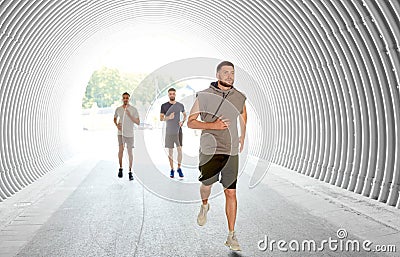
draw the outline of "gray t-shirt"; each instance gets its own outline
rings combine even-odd
[[[174,113],[174,119],[168,120],[166,122],[166,134],[171,135],[177,134],[182,131],[181,130],[181,126],[180,128],[179,123],[181,121],[180,116],[181,113],[185,112],[184,106],[183,104],[179,102],[175,102],[175,104],[171,104],[169,101],[161,105],[161,110],[160,112],[166,116],[169,116],[173,111]]]
[[[197,97],[199,103],[200,115],[202,121],[207,122],[213,122],[218,118],[222,116],[223,119],[229,119],[230,125],[228,129],[222,130],[203,130],[201,135],[200,144],[200,151],[204,154],[210,155],[215,154],[237,155],[239,152],[238,118],[241,113],[242,113],[246,98],[244,94],[234,88],[225,91],[218,88],[214,81],[208,89],[198,92]]]
[[[133,137],[134,135],[134,124],[133,122],[126,113],[126,111],[130,111],[129,112],[134,118],[138,118],[139,116],[138,112],[136,108],[130,105],[129,104],[126,110],[121,106],[119,107],[115,110],[114,118],[118,118],[118,123],[122,124],[122,130],[118,130],[118,135],[122,135],[125,137]]]

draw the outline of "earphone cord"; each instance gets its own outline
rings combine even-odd
[[[225,95],[224,91],[223,93],[223,97],[217,109],[214,113],[212,117],[213,118],[215,118],[216,115],[225,99],[226,99],[230,92],[229,92]]]

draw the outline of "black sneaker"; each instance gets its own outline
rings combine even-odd
[[[124,169],[120,168],[118,173],[118,177],[121,178],[123,177],[123,170]]]
[[[134,179],[133,176],[132,172],[127,173],[129,174],[129,180],[132,181]]]

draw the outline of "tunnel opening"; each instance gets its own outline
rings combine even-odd
[[[91,41],[96,41],[98,46],[88,55],[87,48],[90,44],[81,47],[83,52],[92,59],[89,66],[80,68],[85,69],[92,68],[91,78],[84,84],[85,89],[82,101],[82,110],[77,116],[81,118],[83,130],[76,141],[92,138],[86,145],[98,145],[83,151],[90,156],[103,156],[108,155],[115,156],[114,152],[104,152],[100,142],[106,138],[115,138],[115,128],[112,122],[115,110],[121,103],[121,93],[126,92],[132,95],[130,103],[138,109],[142,123],[134,129],[139,130],[145,128],[160,128],[159,117],[159,107],[154,106],[154,102],[166,94],[165,88],[172,85],[178,89],[184,86],[178,81],[174,81],[173,74],[165,74],[150,76],[152,72],[163,66],[180,59],[195,56],[200,53],[206,56],[216,56],[216,51],[208,43],[204,43],[195,38],[188,38],[187,34],[177,31],[173,27],[145,22],[134,23],[130,22],[116,25],[105,31],[98,32]],[[113,149],[115,145],[108,140],[107,149]],[[196,39],[196,51],[192,48]],[[189,112],[191,106],[187,106]]]
[[[34,181],[69,157],[78,142],[76,134],[81,132],[75,122],[80,112],[80,100],[84,93],[82,88],[99,60],[96,51],[102,48],[110,35],[122,27],[146,24],[168,30],[186,40],[183,45],[191,47],[192,52],[181,57],[205,56],[222,59],[229,59],[244,69],[258,84],[244,86],[258,113],[265,137],[260,145],[268,150],[259,150],[259,156],[303,174],[400,208],[399,192],[400,178],[399,141],[400,102],[399,91],[400,49],[399,1],[337,1],[315,2],[311,1],[228,2],[212,3],[208,1],[193,3],[188,1],[170,2],[149,1],[143,2],[115,1],[99,1],[92,2],[64,2],[32,1],[28,3],[13,1],[1,1],[0,46],[1,118],[0,199],[3,200]],[[265,99],[270,99],[272,112],[265,112]],[[165,51],[158,55],[148,54],[154,59],[169,53]],[[17,96],[20,105],[17,109],[12,103]],[[208,47],[208,51],[200,52],[198,45]],[[276,144],[266,141],[275,135]],[[229,16],[225,15],[227,5],[230,9]],[[242,81],[251,81],[245,75]]]

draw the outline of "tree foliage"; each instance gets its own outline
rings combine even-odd
[[[101,108],[104,107],[109,107],[115,103],[121,101],[121,94],[124,92],[132,93],[143,79],[146,77],[146,74],[137,73],[133,74],[125,74],[116,69],[113,69],[104,67],[99,70],[96,70],[92,75],[87,85],[85,94],[83,98],[82,105],[83,108],[91,108],[93,103],[97,103],[97,106]]]
[[[109,107],[115,104],[121,104],[121,95],[123,92],[127,92],[131,94],[131,103],[140,107],[144,108],[150,105],[158,95],[162,88],[172,84],[174,87],[178,88],[181,86],[173,83],[174,79],[168,76],[154,75],[148,76],[142,73],[122,73],[118,70],[104,67],[93,73],[88,83],[82,103],[82,107],[86,109],[92,107],[95,102],[99,108]]]

